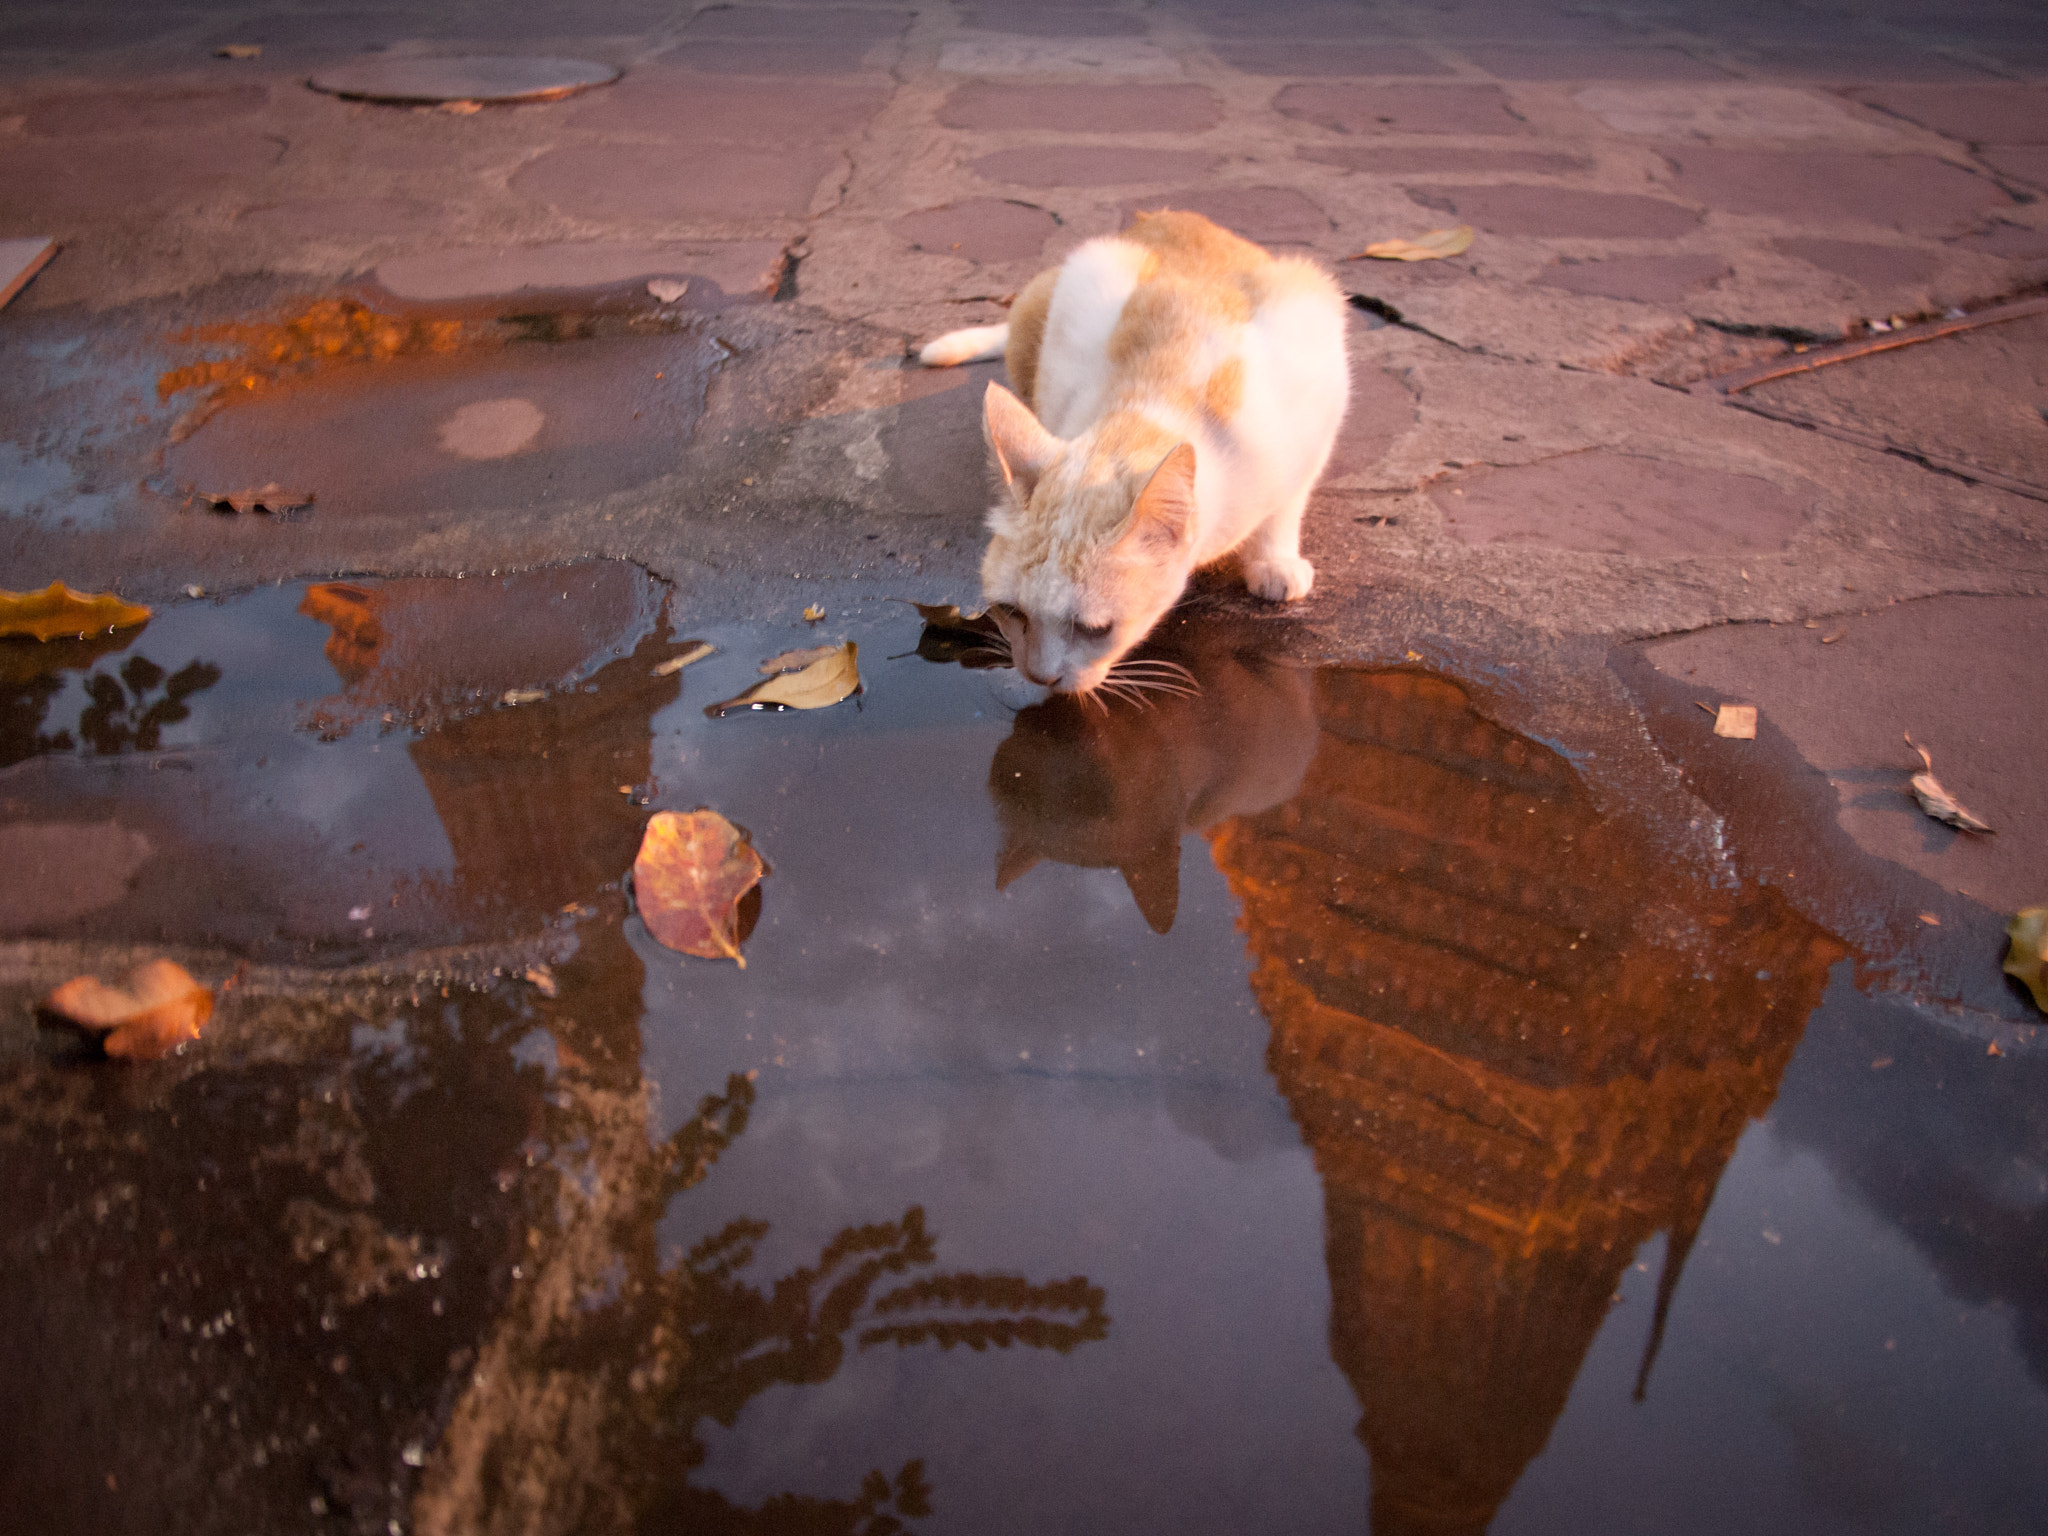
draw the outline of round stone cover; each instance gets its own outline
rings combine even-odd
[[[453,101],[522,102],[555,100],[617,80],[622,71],[606,64],[569,58],[501,56],[377,57],[352,60],[320,71],[308,81],[313,89],[350,99],[397,104],[434,104]]]

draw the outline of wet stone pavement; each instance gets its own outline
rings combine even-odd
[[[34,1531],[470,1533],[2038,1532],[2048,1499],[2048,1019],[1999,967],[2009,913],[2048,901],[2048,351],[2048,30],[2020,4],[1573,5],[882,3],[155,6],[103,0],[0,17],[0,241],[54,238],[59,252],[0,312],[0,589],[68,582],[150,605],[145,624],[0,651],[0,1519]],[[1149,644],[1198,686],[1099,708],[1047,697],[908,603],[974,603],[987,493],[978,399],[1001,367],[906,368],[914,340],[992,319],[1041,264],[1160,205],[1331,263],[1352,295],[1353,413],[1307,524],[1316,593],[1282,615],[1206,577]],[[679,955],[651,938],[629,873],[650,817],[708,806],[744,828],[770,871],[737,913],[744,966]],[[59,983],[169,956],[219,994],[202,1036],[162,1060],[115,1060],[38,1005]],[[828,710],[715,714],[782,651],[853,640],[863,688]],[[1479,237],[1453,261],[1348,261],[1367,241],[1464,221]],[[1991,837],[1930,822],[1908,796],[1909,734]],[[1720,704],[1758,707],[1754,741],[1713,734]]]

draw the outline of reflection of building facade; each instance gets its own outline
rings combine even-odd
[[[1481,718],[1456,686],[1418,673],[1328,669],[1317,677],[1318,750],[1296,796],[1273,810],[1228,821],[1211,834],[1214,856],[1239,901],[1256,966],[1251,985],[1272,1029],[1268,1058],[1324,1180],[1333,1351],[1364,1408],[1359,1431],[1372,1457],[1374,1533],[1480,1533],[1548,1437],[1627,1263],[1654,1232],[1672,1233],[1657,1326],[1684,1255],[1743,1127],[1765,1109],[1841,947],[1800,918],[1771,889],[1723,890],[1664,859],[1638,825],[1601,815],[1564,759]]]

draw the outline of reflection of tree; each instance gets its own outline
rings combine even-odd
[[[83,673],[103,657],[127,648],[141,635],[140,629],[116,635],[38,642],[0,640],[0,768],[44,753],[74,751],[80,737],[97,753],[111,755],[125,750],[154,751],[159,747],[162,729],[190,716],[184,700],[221,680],[220,668],[195,660],[171,675],[141,655],[132,656],[120,667],[118,676],[95,670],[83,684],[90,700],[78,719],[78,738],[68,728],[45,733],[42,727],[52,704],[65,689],[67,673]]]
[[[80,716],[80,733],[99,754],[111,755],[127,749],[152,752],[158,748],[162,727],[188,719],[190,712],[183,700],[217,683],[223,675],[219,667],[195,660],[171,675],[144,656],[133,656],[120,667],[119,681],[103,672],[94,672],[85,685],[92,702]],[[148,696],[161,686],[162,695],[153,700]]]

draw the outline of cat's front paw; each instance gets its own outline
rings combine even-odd
[[[1314,569],[1310,562],[1297,555],[1274,557],[1248,562],[1245,568],[1246,585],[1252,593],[1269,601],[1288,602],[1301,600],[1309,594],[1314,581]]]

